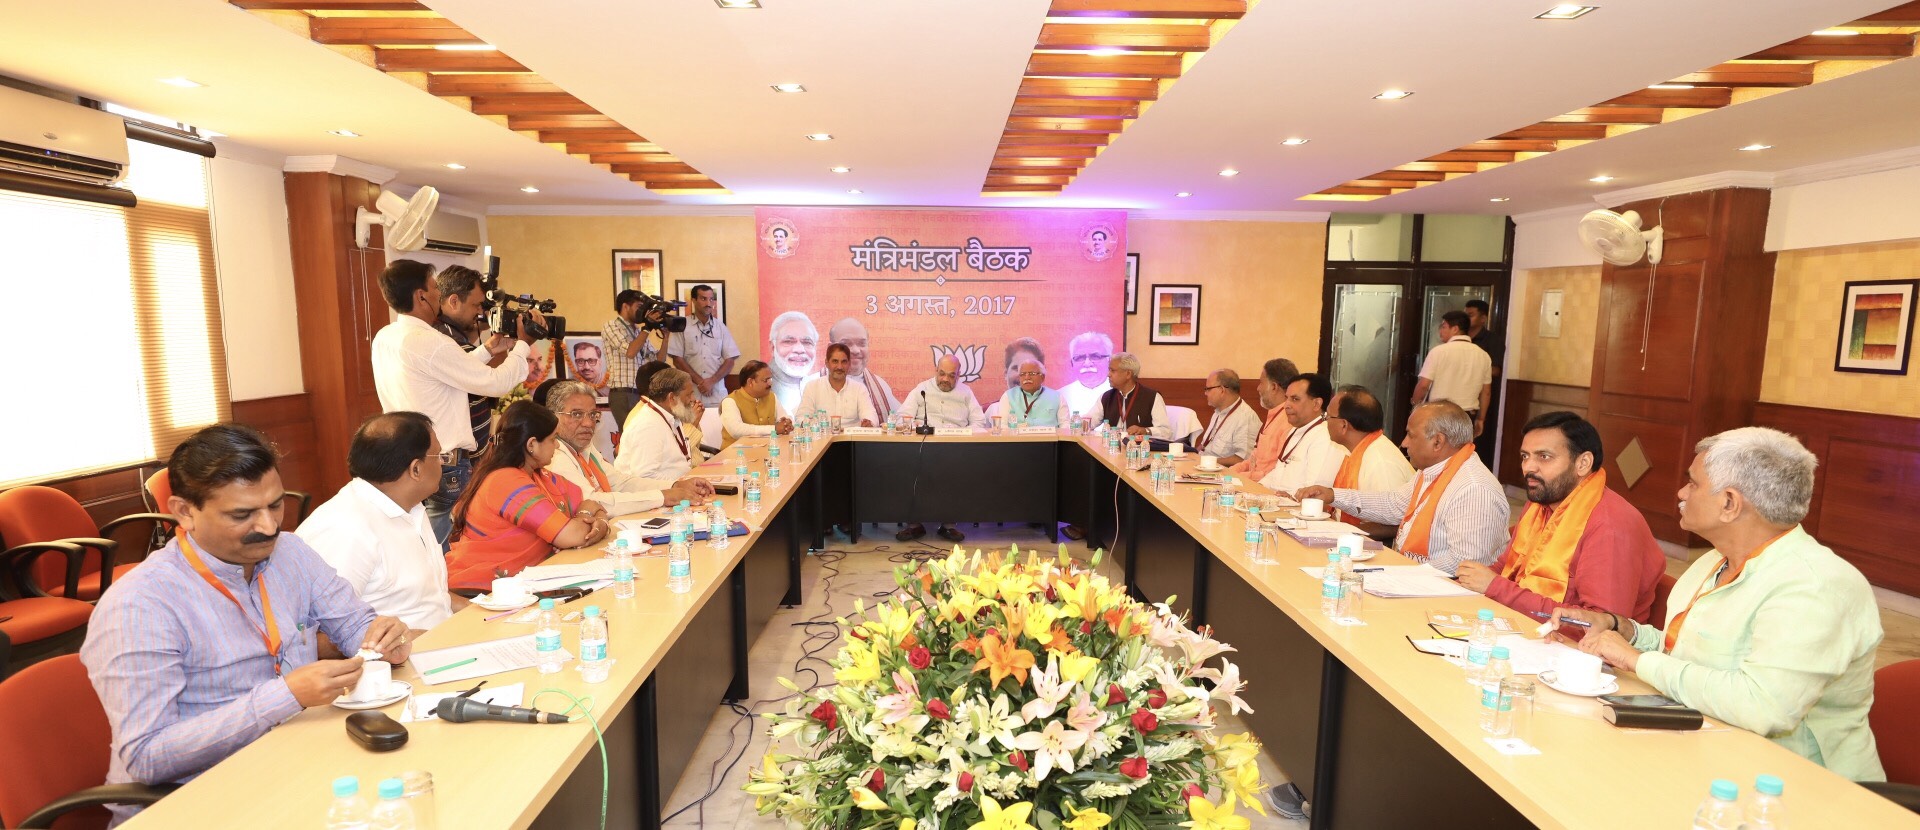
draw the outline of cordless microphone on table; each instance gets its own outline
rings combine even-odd
[[[915,434],[924,436],[934,434],[934,430],[928,423],[928,414],[927,393],[925,388],[920,389],[921,405],[921,412],[920,423],[915,429]]]
[[[436,715],[443,720],[459,723],[481,720],[490,720],[523,723],[565,723],[569,721],[568,716],[535,709],[484,703],[467,697],[453,697],[440,700],[435,707]]]

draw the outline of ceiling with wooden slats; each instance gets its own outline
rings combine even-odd
[[[1370,201],[1462,177],[1653,126],[1671,122],[1914,57],[1920,42],[1920,2],[1910,2],[1835,27],[1833,32],[1805,36],[1631,93],[1395,168],[1345,182],[1303,197],[1308,200]],[[1431,169],[1434,163],[1461,163],[1442,172]],[[1421,178],[1402,178],[1391,173],[1422,172]]]
[[[228,0],[231,5],[244,9],[493,122],[638,183],[658,194],[718,194],[727,192],[718,182],[528,68],[422,3],[387,0]]]
[[[1110,142],[1148,109],[1186,70],[1260,0],[1052,0],[981,189],[984,197],[1048,196],[1061,193]]]

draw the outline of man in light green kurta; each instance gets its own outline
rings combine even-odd
[[[1866,717],[1873,701],[1874,652],[1883,635],[1877,604],[1863,575],[1800,528],[1811,497],[1816,458],[1789,434],[1754,426],[1730,431],[1700,441],[1680,494],[1680,527],[1706,538],[1715,548],[1695,561],[1673,587],[1663,630],[1600,612],[1562,608],[1563,615],[1595,624],[1578,647],[1637,675],[1664,694],[1717,719],[1760,734],[1856,782],[1886,780]]]

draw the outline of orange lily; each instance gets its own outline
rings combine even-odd
[[[1050,632],[1050,639],[1043,644],[1043,648],[1065,654],[1074,653],[1078,649],[1070,643],[1066,630],[1056,624]]]
[[[984,655],[975,665],[973,671],[977,672],[984,668],[990,670],[991,685],[996,686],[1007,676],[1013,675],[1020,684],[1026,684],[1028,670],[1035,666],[1035,656],[1029,651],[1019,648],[1012,642],[1004,641],[997,634],[989,634],[982,643]]]
[[[965,651],[971,655],[978,654],[981,647],[981,643],[977,636],[969,636],[967,639],[957,644],[957,647]]]

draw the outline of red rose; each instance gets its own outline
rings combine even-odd
[[[1152,711],[1142,709],[1135,711],[1131,717],[1132,724],[1138,731],[1144,734],[1153,732],[1158,727],[1158,718]]]
[[[1021,771],[1025,772],[1029,770],[1030,766],[1029,762],[1024,753],[1017,751],[1010,754],[1008,762]]]
[[[834,703],[830,701],[823,702],[810,713],[812,717],[825,725],[827,729],[832,730],[837,724],[837,709]]]
[[[962,771],[957,778],[958,789],[964,793],[970,792],[974,784],[974,776],[969,772]]]
[[[867,787],[876,794],[883,793],[885,789],[885,777],[884,770],[876,768],[868,781]]]
[[[937,698],[927,702],[926,707],[926,711],[929,716],[937,720],[944,721],[950,720],[950,710],[943,700]]]
[[[997,627],[989,627],[986,631],[986,636],[991,637],[1000,636]]]
[[[1057,601],[1058,597],[1055,589],[1050,583],[1046,588],[1045,594],[1047,601]]]
[[[1137,756],[1123,761],[1119,767],[1121,773],[1131,778],[1138,779],[1145,779],[1148,775],[1148,760]]]
[[[1147,694],[1147,703],[1150,708],[1161,708],[1167,703],[1168,695],[1163,689],[1157,688],[1150,690]]]
[[[1091,621],[1083,621],[1080,627],[1080,632],[1084,635],[1090,635],[1093,629],[1093,625]]]
[[[908,653],[908,661],[910,666],[917,670],[927,669],[931,663],[931,651],[923,646],[917,646]]]
[[[1200,788],[1198,784],[1190,783],[1183,790],[1183,798],[1190,799],[1204,796],[1204,791]]]
[[[1121,687],[1116,683],[1110,683],[1107,699],[1107,705],[1117,705],[1126,701],[1126,696]]]

